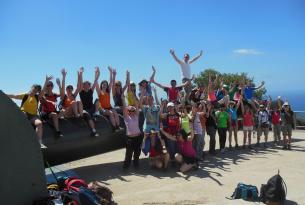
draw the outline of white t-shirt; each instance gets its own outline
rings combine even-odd
[[[200,120],[200,117],[198,113],[197,112],[194,120],[194,127],[193,125],[194,130],[194,134],[202,134],[202,130],[203,132]]]
[[[191,79],[191,71],[190,64],[183,62],[181,62],[180,67],[181,65],[182,79],[184,78]]]

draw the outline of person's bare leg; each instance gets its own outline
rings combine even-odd
[[[115,112],[117,111],[113,109],[112,111],[114,116],[116,127],[119,127],[120,123],[119,116],[117,112]]]
[[[243,143],[244,147],[246,145],[247,133],[249,131],[245,131],[244,129],[243,134],[244,134]]]
[[[170,158],[170,156],[167,152],[165,155],[164,153],[164,168],[167,168]]]
[[[110,121],[113,127],[116,127],[116,124],[113,113],[111,113],[113,112],[109,110],[105,110],[103,114],[107,116],[109,116]]]
[[[79,117],[78,108],[77,102],[73,101],[71,105],[72,107],[73,113],[75,117]]]
[[[229,145],[231,149],[232,143],[232,136],[233,126],[230,126],[229,131]]]
[[[177,153],[175,156],[175,160],[179,163],[183,163],[183,157],[181,156],[182,155]]]
[[[248,132],[248,141],[250,147],[251,145],[251,139],[252,131],[250,129]]]
[[[59,129],[59,124],[58,117],[57,113],[52,112],[52,113],[49,114],[50,118],[51,118],[54,125],[55,131],[57,131],[58,133]]]
[[[234,134],[235,145],[238,146],[238,138],[237,134],[238,130],[237,132],[237,126],[236,126],[233,128]]]
[[[83,115],[83,105],[81,101],[77,101],[77,106],[79,115],[82,117]]]

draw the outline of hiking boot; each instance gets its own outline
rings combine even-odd
[[[40,148],[43,149],[47,149],[47,145],[46,147],[43,143],[40,143]]]
[[[55,137],[58,138],[62,138],[64,135],[59,131],[58,130],[55,134]]]
[[[139,159],[135,159],[137,160],[133,160],[133,164],[134,168],[138,169],[139,167]]]
[[[92,137],[98,137],[100,135],[96,132],[92,131],[90,135]]]

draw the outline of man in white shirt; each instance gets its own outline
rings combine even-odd
[[[202,49],[200,52],[197,56],[190,60],[190,57],[188,53],[185,53],[184,56],[183,61],[177,58],[173,49],[170,49],[170,52],[173,57],[178,64],[179,64],[181,68],[182,78],[182,83],[184,83],[191,80],[192,77],[190,64],[191,64],[197,60],[202,56]],[[185,98],[188,99],[192,89],[191,83],[190,81],[189,86],[187,86],[185,87],[185,91],[186,95]]]

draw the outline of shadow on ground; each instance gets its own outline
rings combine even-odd
[[[206,155],[204,161],[200,163],[199,169],[195,171],[190,171],[189,173],[185,174],[180,173],[177,167],[171,167],[170,165],[167,171],[151,169],[148,164],[148,159],[144,158],[140,159],[140,168],[136,170],[132,167],[127,171],[122,170],[122,162],[105,163],[87,166],[80,167],[73,169],[78,175],[82,176],[85,180],[90,181],[98,181],[108,186],[107,181],[113,179],[118,179],[125,182],[129,182],[126,177],[132,175],[144,178],[148,176],[152,176],[160,179],[181,177],[188,181],[190,177],[206,178],[210,178],[221,187],[223,185],[221,181],[222,174],[216,171],[221,170],[226,172],[230,172],[230,165],[233,164],[237,165],[242,163],[253,158],[266,158],[265,154],[281,155],[280,150],[283,148],[280,146],[273,146],[272,142],[268,142],[268,148],[259,147],[252,150],[244,149],[229,151],[224,154],[218,154],[214,156]],[[293,151],[305,151],[303,147],[296,145],[292,145]],[[294,139],[293,142],[294,143],[305,140],[302,139]]]

